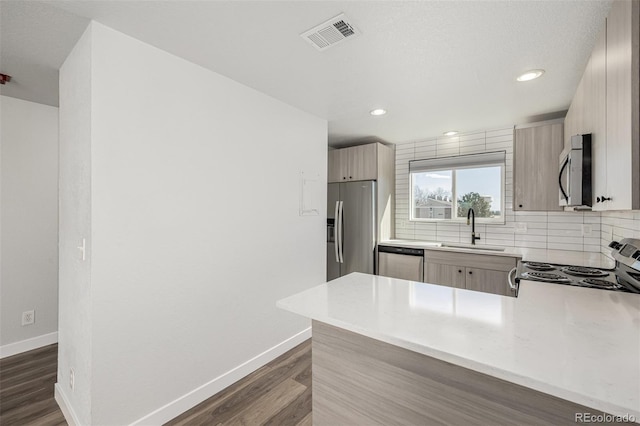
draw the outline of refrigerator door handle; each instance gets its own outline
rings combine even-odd
[[[343,201],[339,201],[338,222],[338,240],[337,245],[339,252],[339,263],[344,263],[343,252]]]
[[[335,240],[334,238],[335,259],[338,264],[340,262],[339,255],[339,242],[340,238],[337,234]],[[335,212],[334,217],[337,223],[339,223],[339,201],[336,201],[335,206]],[[339,234],[339,226],[338,224],[337,231]]]

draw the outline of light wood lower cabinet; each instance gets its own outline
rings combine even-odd
[[[471,290],[508,296],[515,296],[508,283],[508,276],[509,272],[484,269],[470,268],[466,268],[466,289]]]
[[[517,258],[505,256],[477,255],[473,254],[425,250],[424,281],[429,283],[483,292],[515,297],[515,293],[508,284],[508,276],[511,269],[516,268]]]
[[[425,262],[424,273],[425,277],[424,281],[428,283],[438,284],[458,288],[466,288],[465,281],[466,280],[465,273],[465,268],[453,265],[449,265],[430,262]]]

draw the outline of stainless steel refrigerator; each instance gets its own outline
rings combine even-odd
[[[376,238],[376,181],[354,181],[342,183],[332,183],[328,185],[327,224],[327,277],[328,281],[353,272],[374,273],[374,265]]]

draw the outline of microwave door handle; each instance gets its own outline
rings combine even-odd
[[[559,174],[559,187],[561,192],[567,203],[567,205],[569,201],[568,196],[563,187],[562,180],[562,175],[569,162],[570,157],[568,156],[567,156],[562,167],[561,168]]]

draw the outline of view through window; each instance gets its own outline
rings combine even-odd
[[[473,208],[476,218],[484,218],[485,222],[503,222],[504,198],[504,152],[463,156],[440,159],[420,160],[410,163],[410,183],[412,190],[410,201],[411,220],[454,220],[462,218],[466,219],[469,209]]]

